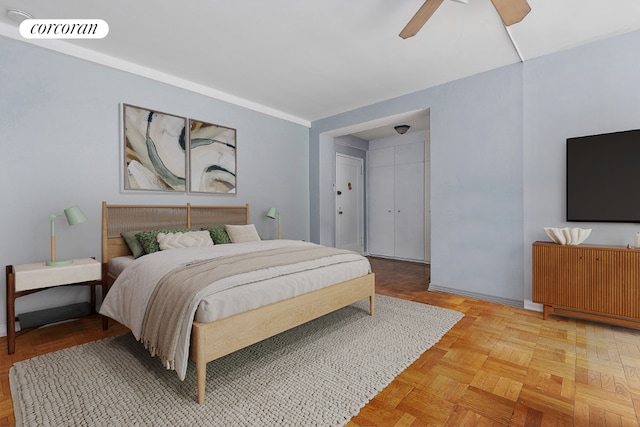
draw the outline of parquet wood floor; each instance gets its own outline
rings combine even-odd
[[[544,322],[540,313],[465,297],[428,290],[429,266],[399,261],[371,258],[378,293],[449,308],[463,312],[466,316],[434,346],[426,352],[371,401],[348,423],[348,427],[376,426],[638,426],[640,410],[640,331],[555,316]],[[6,338],[0,338],[0,425],[11,425],[15,423],[7,373],[14,362],[82,343],[126,332],[126,327],[112,323],[108,331],[102,331],[99,316],[92,316],[75,321],[40,329],[18,336],[15,355],[6,355]]]
[[[640,419],[640,331],[625,328],[555,316],[544,322],[540,313],[465,297],[427,290],[429,281],[429,266],[375,258],[371,258],[378,293],[426,303],[460,311],[466,315],[442,340],[424,354],[365,407],[349,422],[348,427],[377,425],[398,426],[637,426]]]

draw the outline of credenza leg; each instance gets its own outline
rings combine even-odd
[[[9,264],[6,268],[6,304],[7,326],[7,344],[8,354],[15,354],[15,342],[16,338],[15,323],[15,276],[13,272],[13,266]]]

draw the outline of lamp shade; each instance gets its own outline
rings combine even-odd
[[[268,217],[272,219],[275,219],[277,215],[277,209],[273,207],[271,207],[268,211],[266,215]]]
[[[87,219],[86,215],[82,211],[78,206],[74,206],[64,210],[64,214],[65,214],[67,221],[69,225],[75,225],[86,221]]]

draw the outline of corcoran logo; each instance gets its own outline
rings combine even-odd
[[[109,31],[109,26],[104,20],[100,19],[27,19],[20,24],[19,30],[22,37],[30,39],[100,39],[106,37]]]

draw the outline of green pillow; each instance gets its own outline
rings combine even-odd
[[[210,234],[213,241],[215,245],[221,244],[225,244],[232,243],[227,232],[224,225],[218,225],[220,226],[215,226],[203,227],[202,230],[207,230]]]
[[[147,230],[139,232],[135,235],[137,239],[140,243],[144,250],[148,254],[160,251],[159,245],[157,241],[157,235],[162,232],[163,233],[169,233],[182,232],[193,231],[193,229],[187,228],[177,228],[173,229]]]
[[[122,238],[124,239],[127,245],[131,251],[134,258],[138,258],[146,254],[145,250],[135,235],[141,231],[130,231],[121,233]]]

